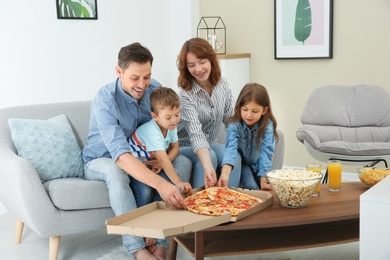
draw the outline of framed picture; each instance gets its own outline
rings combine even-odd
[[[333,0],[274,0],[274,29],[275,59],[320,59],[318,58],[328,59],[332,58],[333,9]]]
[[[97,10],[97,0],[56,0],[57,18],[60,19],[94,19],[94,20],[98,19]]]

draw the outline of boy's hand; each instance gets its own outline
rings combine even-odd
[[[260,177],[260,184],[261,190],[272,190],[272,188],[271,183],[270,185],[267,179],[268,178],[262,177]]]
[[[188,182],[179,182],[179,183],[175,185],[180,189],[181,192],[188,195],[192,195],[192,187],[190,183]]]
[[[145,164],[149,169],[155,173],[159,173],[162,169],[161,165],[158,160],[153,160],[145,162]]]
[[[146,246],[146,248],[149,252],[150,253],[152,254],[157,248],[156,243],[156,239],[152,238],[144,238]]]

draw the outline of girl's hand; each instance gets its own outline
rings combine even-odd
[[[228,186],[229,178],[232,168],[232,166],[227,164],[224,164],[222,168],[220,177],[218,183],[218,187],[223,187],[227,188]]]
[[[179,183],[175,185],[180,189],[181,193],[187,194],[188,196],[192,195],[192,187],[190,183],[186,182],[179,182]]]
[[[261,190],[272,190],[272,188],[271,183],[270,185],[267,179],[268,178],[262,177],[260,177],[260,184]]]
[[[228,187],[229,177],[230,176],[225,176],[221,174],[221,175],[218,182],[218,187],[223,187],[227,188]]]
[[[205,188],[214,187],[216,184],[217,186],[217,179],[215,170],[212,168],[210,169],[205,169],[204,176],[204,180]]]

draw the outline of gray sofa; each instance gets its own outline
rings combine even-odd
[[[42,184],[36,170],[30,162],[18,156],[11,135],[8,119],[13,118],[38,119],[47,119],[62,114],[66,115],[71,125],[79,145],[82,149],[85,144],[88,132],[90,107],[91,101],[73,102],[23,106],[0,109],[0,199],[9,213],[17,217],[16,230],[16,242],[20,244],[24,224],[41,236],[50,238],[49,259],[57,259],[61,235],[71,234],[105,229],[105,220],[114,217],[108,198],[108,193],[105,183],[100,181],[88,181],[81,178],[64,178],[47,181]],[[283,133],[279,130],[280,140],[276,148],[273,169],[281,168],[283,164],[284,141]]]

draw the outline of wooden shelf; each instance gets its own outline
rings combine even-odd
[[[218,54],[218,59],[231,59],[246,58],[250,58],[250,53],[240,53],[238,54]]]
[[[292,250],[306,248],[318,247],[359,241],[359,219],[350,220],[288,227],[244,230],[213,232],[204,232],[204,257],[262,253]],[[192,256],[195,257],[195,238],[193,233],[173,238]]]

